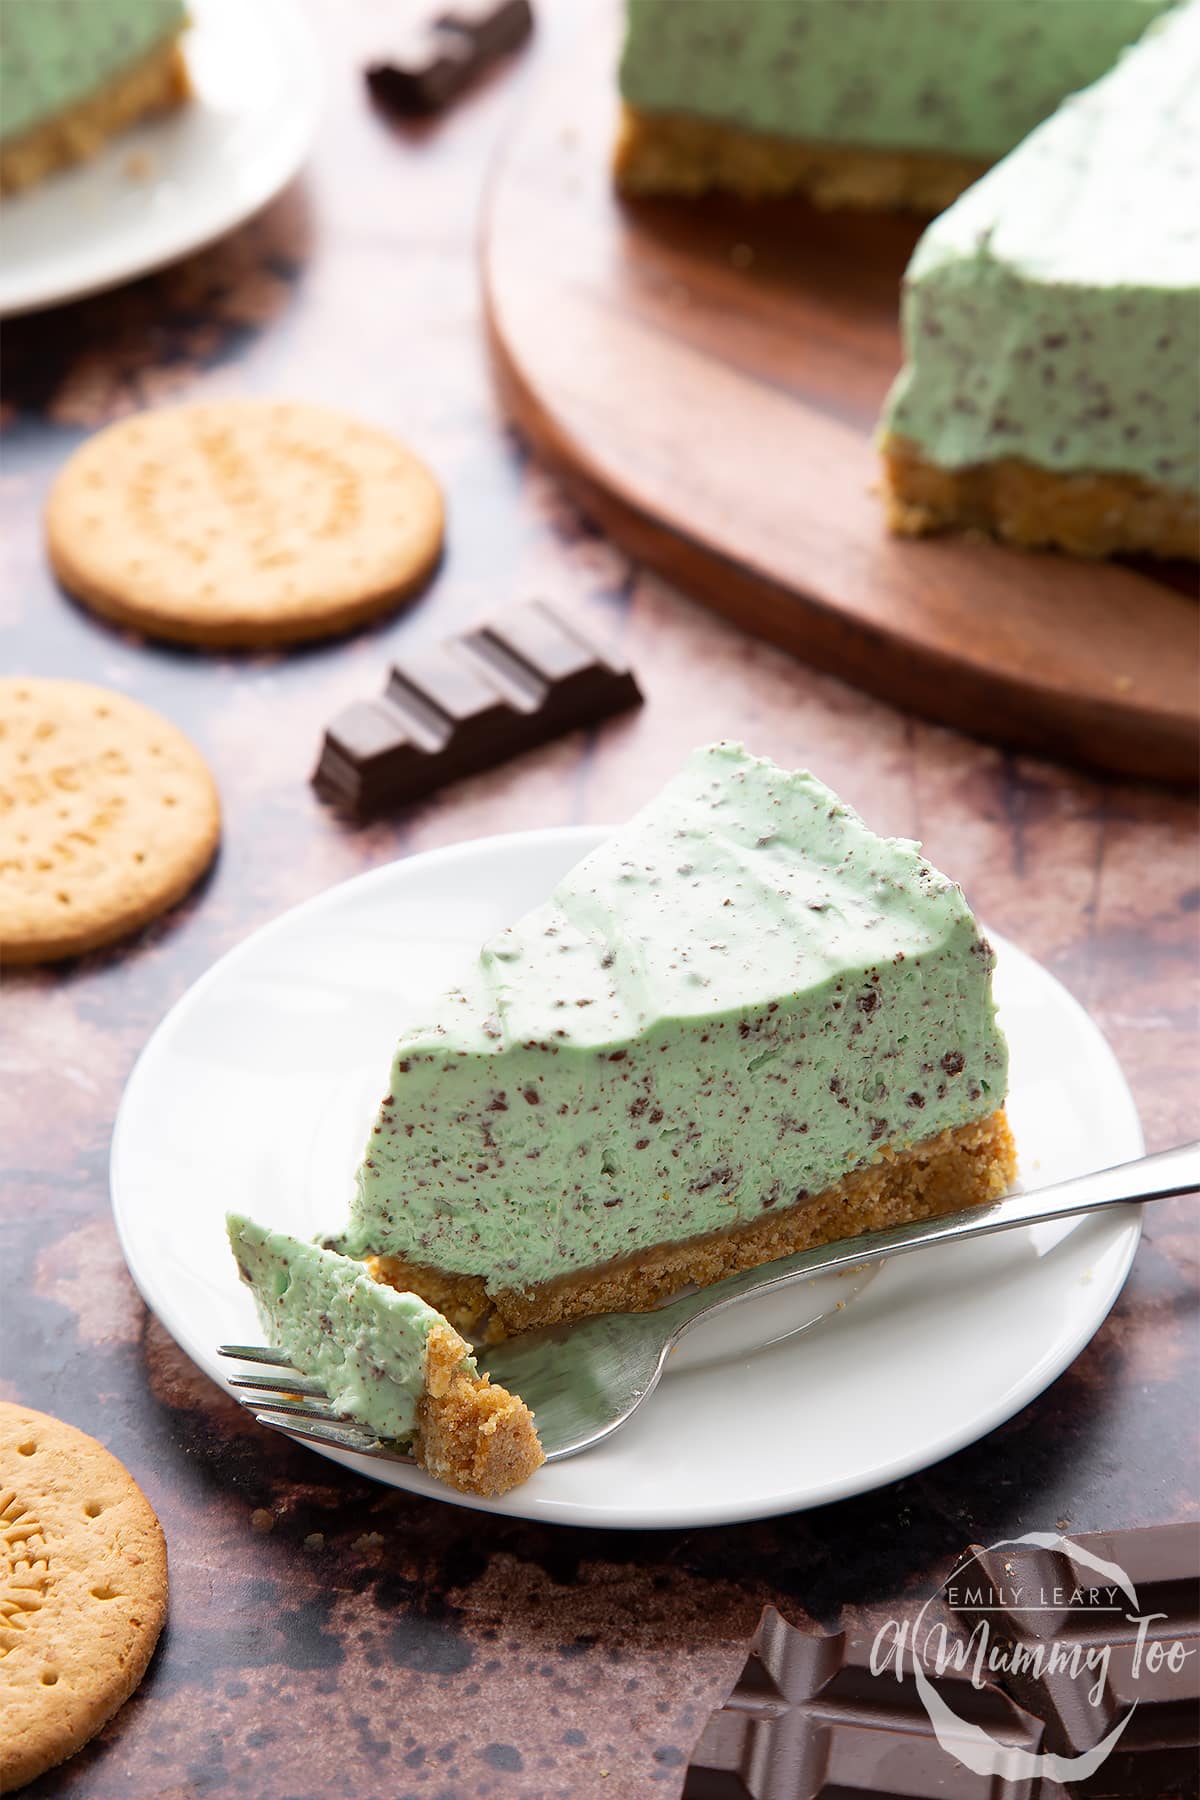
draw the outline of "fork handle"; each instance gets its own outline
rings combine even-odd
[[[973,1206],[951,1214],[903,1224],[807,1250],[766,1267],[756,1267],[662,1307],[655,1317],[672,1326],[672,1342],[696,1323],[747,1298],[828,1273],[843,1271],[932,1245],[960,1241],[1118,1205],[1173,1197],[1200,1188],[1200,1142],[1194,1142],[1028,1192],[1008,1196],[989,1206]]]

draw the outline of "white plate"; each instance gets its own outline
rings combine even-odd
[[[321,88],[319,61],[311,30],[294,0],[189,0],[193,23],[183,41],[195,91],[191,101],[175,113],[119,134],[94,160],[58,174],[5,202],[0,217],[0,316],[62,303],[116,285],[187,254],[229,231],[267,203],[294,176],[310,146],[319,115]]]
[[[582,826],[490,838],[415,857],[360,876],[287,913],[223,958],[173,1009],[150,1040],[130,1078],[114,1130],[111,1175],[116,1222],[128,1264],[146,1301],[193,1360],[219,1382],[230,1370],[214,1353],[218,1342],[260,1342],[262,1331],[224,1240],[223,1215],[230,1208],[307,1236],[344,1219],[355,1164],[385,1080],[399,1023],[452,982],[486,935],[545,897],[558,878],[605,835]],[[609,1527],[684,1526],[748,1519],[849,1497],[928,1465],[989,1431],[1043,1390],[1091,1338],[1121,1289],[1139,1239],[1138,1209],[1122,1210],[896,1259],[853,1288],[830,1276],[807,1292],[748,1304],[695,1333],[635,1421],[597,1450],[546,1469],[498,1503],[462,1499],[414,1468],[331,1452],[335,1459],[387,1483],[438,1498],[540,1520]],[[997,992],[1013,1058],[1009,1108],[1027,1184],[1039,1184],[1140,1155],[1143,1146],[1135,1108],[1115,1060],[1094,1024],[1054,978],[1018,949],[998,942]]]

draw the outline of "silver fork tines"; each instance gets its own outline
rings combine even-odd
[[[297,1439],[371,1455],[388,1456],[387,1448],[369,1431],[350,1422],[342,1422],[332,1413],[327,1422],[277,1418],[271,1413],[262,1412],[255,1415],[260,1424]],[[392,1452],[395,1460],[411,1461]]]
[[[259,1412],[266,1411],[283,1416],[335,1423],[343,1423],[343,1416],[335,1412],[326,1400],[276,1398],[259,1394],[237,1394],[238,1402],[257,1416]]]
[[[334,1411],[320,1382],[297,1371],[278,1350],[264,1346],[224,1345],[217,1347],[220,1356],[280,1371],[273,1374],[236,1374],[226,1378],[235,1398],[259,1423],[298,1440],[409,1464],[415,1459],[381,1440],[368,1428]]]
[[[220,1345],[217,1352],[222,1356],[248,1362],[286,1368],[292,1367],[287,1358],[276,1349],[264,1346],[244,1345]]]

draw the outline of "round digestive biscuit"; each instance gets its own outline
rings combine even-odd
[[[134,931],[178,901],[208,867],[219,841],[219,802],[211,774],[194,745],[160,715],[118,693],[88,683],[32,678],[0,679],[0,963],[49,961],[82,953]]]
[[[65,464],[49,496],[46,524],[50,559],[62,584],[95,612],[155,636],[207,646],[270,646],[331,635],[390,610],[428,576],[441,550],[444,514],[440,490],[426,466],[390,435],[334,411],[299,403],[243,399],[144,412],[108,427],[87,441]]]
[[[167,1612],[167,1558],[161,1527],[145,1496],[123,1465],[93,1439],[65,1423],[19,1405],[0,1403],[0,1794],[9,1793],[70,1756],[96,1734],[136,1688],[147,1667]]]

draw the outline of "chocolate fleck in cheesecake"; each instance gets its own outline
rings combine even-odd
[[[992,956],[958,888],[928,865],[915,843],[878,837],[811,774],[789,773],[733,744],[698,750],[660,796],[569,873],[547,902],[487,943],[462,986],[446,996],[432,1020],[403,1030],[338,1249],[447,1315],[459,1331],[493,1337],[590,1313],[647,1309],[687,1283],[704,1284],[815,1244],[995,1198],[1014,1175],[1014,1150],[1003,1112],[1007,1060],[991,997]]]
[[[966,525],[1025,546],[1052,545],[1088,556],[1137,551],[1194,558],[1200,549],[1200,4],[1192,0],[1157,24],[1101,81],[1072,99],[925,231],[906,274],[903,317],[906,361],[885,409],[882,435],[892,526],[905,534]]]
[[[414,1294],[402,1293],[372,1278],[362,1264],[282,1233],[266,1230],[241,1215],[227,1216],[228,1237],[243,1280],[252,1288],[270,1344],[284,1351],[294,1368],[320,1380],[335,1411],[366,1424],[380,1438],[410,1445],[419,1464],[435,1476],[464,1491],[487,1495],[501,1494],[528,1478],[544,1461],[531,1414],[525,1404],[478,1373],[469,1345],[431,1308]]]
[[[627,31],[619,76],[625,112],[615,161],[618,184],[628,193],[696,193],[723,187],[749,196],[801,191],[825,206],[901,206],[936,213],[1028,134],[1066,95],[1097,78],[1172,0],[627,0]]]
[[[150,115],[175,109],[189,96],[189,85],[179,41],[188,21],[182,0],[0,0],[0,192],[25,188],[61,167],[91,157],[115,134]]]

